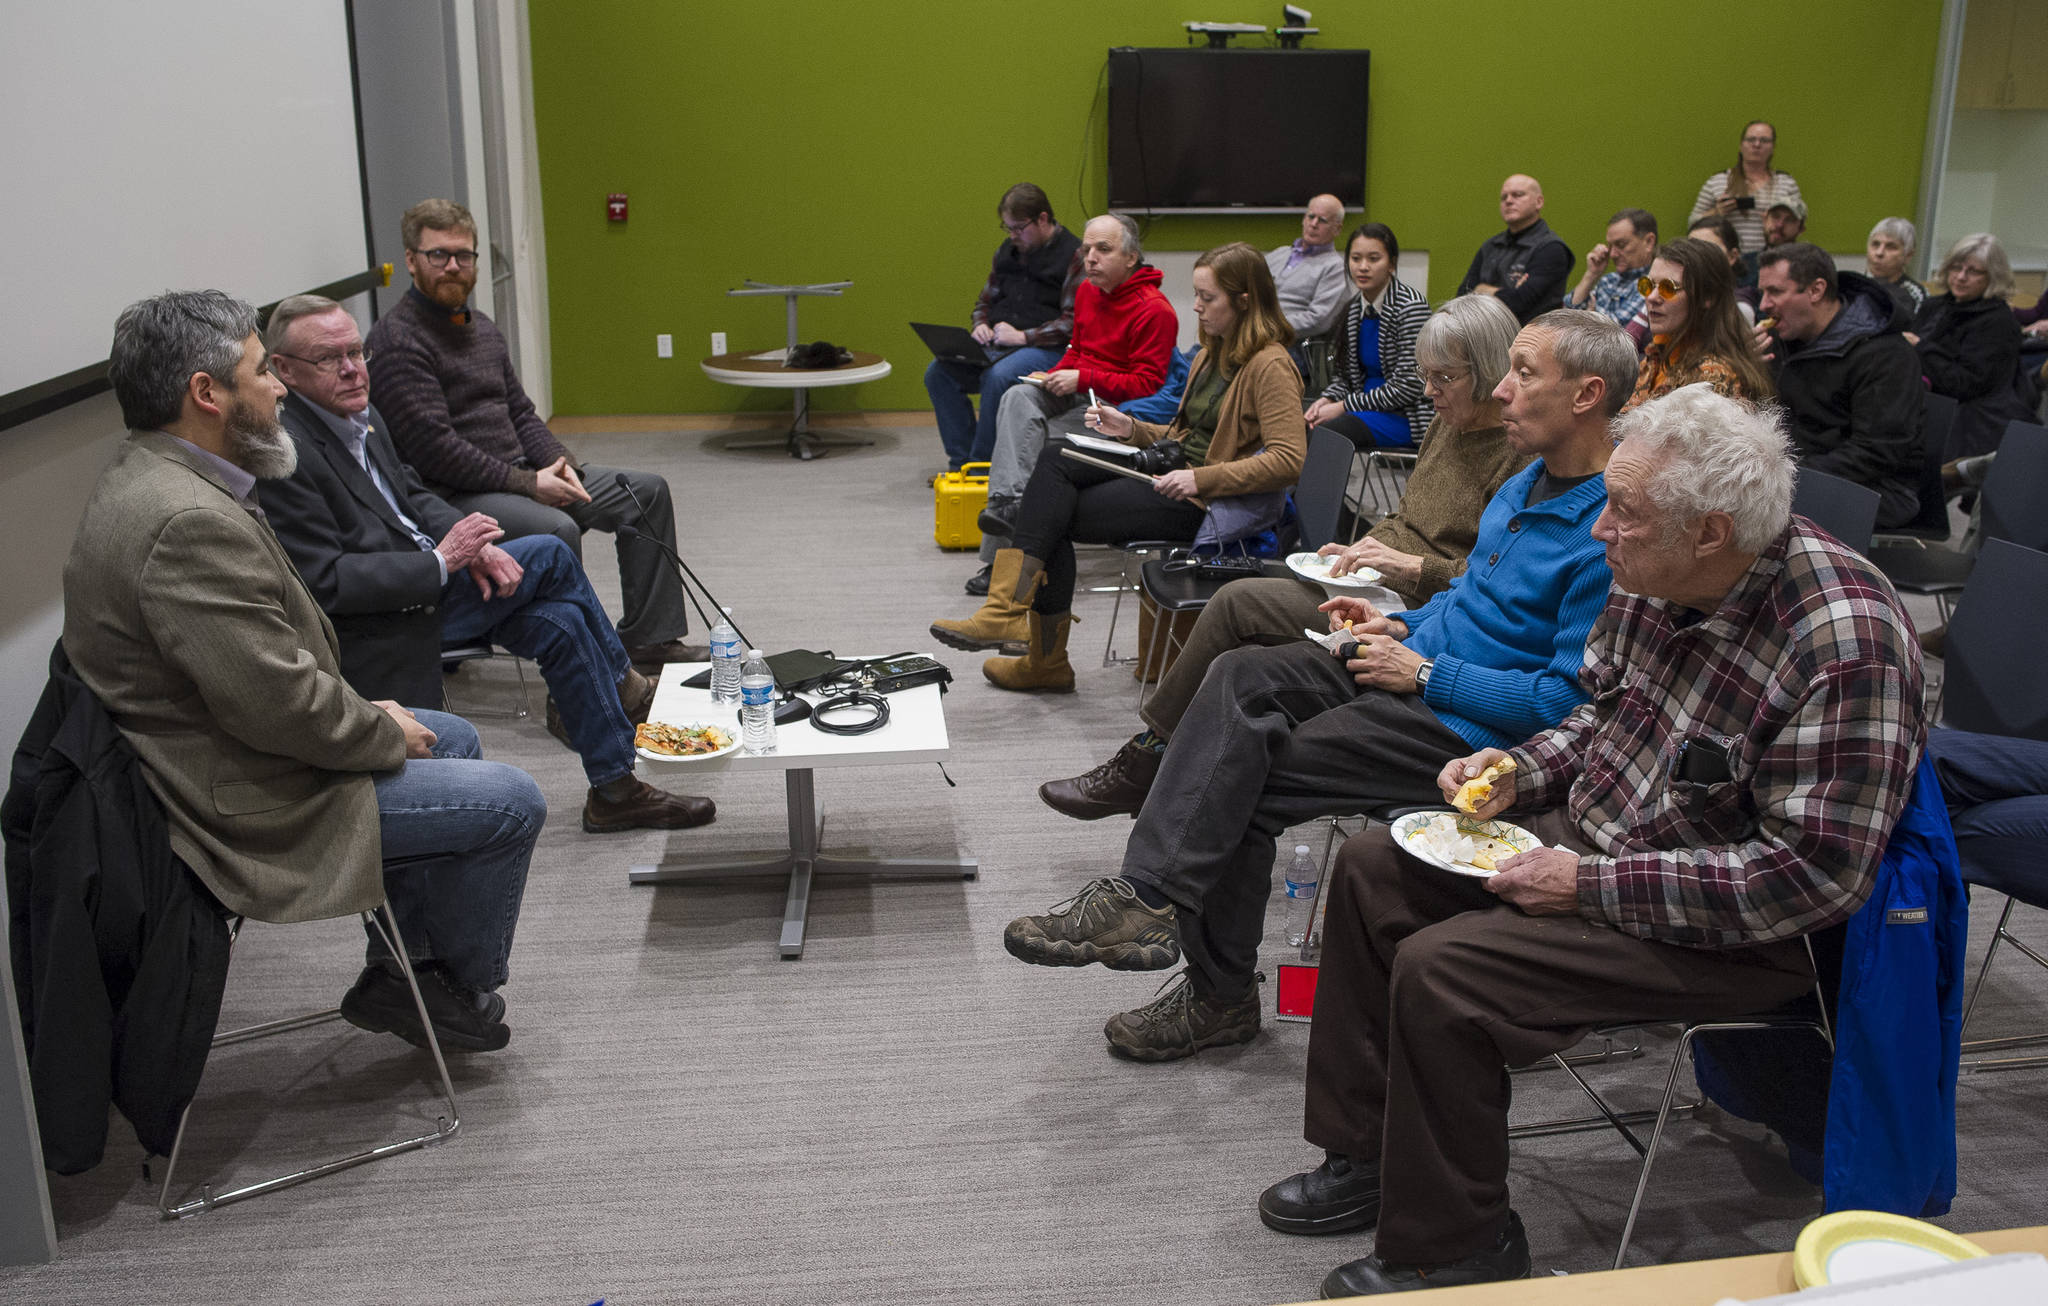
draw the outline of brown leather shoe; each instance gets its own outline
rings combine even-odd
[[[708,824],[715,819],[715,803],[707,797],[673,794],[656,788],[629,776],[634,788],[618,799],[608,799],[595,787],[589,790],[582,816],[582,827],[586,833],[610,833],[638,829],[684,829]]]
[[[669,662],[710,662],[710,651],[708,645],[687,643],[681,638],[662,643],[627,647],[626,651],[633,668],[645,675],[658,678],[661,668]]]
[[[629,720],[636,726],[647,721],[656,690],[656,679],[630,668],[617,687],[621,704]]]
[[[1109,760],[1081,776],[1040,785],[1039,797],[1049,806],[1062,813],[1080,820],[1094,820],[1118,814],[1136,815],[1140,811],[1158,773],[1163,755],[1128,741]]]
[[[544,718],[546,729],[565,746],[574,751],[575,746],[570,738],[556,702],[550,694],[546,700]]]

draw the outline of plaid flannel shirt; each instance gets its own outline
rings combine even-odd
[[[1024,347],[1052,349],[1064,349],[1071,340],[1075,298],[1085,270],[1085,249],[1077,249],[1071,261],[1063,285],[1059,315],[1034,327],[1023,329]],[[970,315],[972,326],[993,325],[989,320],[989,311],[1001,293],[1001,286],[992,274],[978,296]]]
[[[1638,289],[1638,281],[1648,271],[1646,267],[1626,270],[1610,270],[1595,282],[1584,308],[1606,316],[1625,327],[1645,308],[1645,301]],[[1562,306],[1567,308],[1578,307],[1569,291],[1562,299]]]
[[[1924,735],[1920,650],[1893,588],[1872,565],[1797,518],[1746,572],[1717,611],[1703,618],[1667,602],[1615,592],[1594,628],[1581,678],[1593,697],[1558,726],[1517,748],[1516,807],[1548,808],[1561,803],[1595,853],[1581,857],[1578,876],[1579,911],[1631,935],[1695,947],[1734,947],[1804,934],[1849,917],[1869,895],[1880,856],[1909,792]],[[1698,784],[1674,776],[1680,745],[1701,736],[1727,742],[1731,777],[1726,783]]]

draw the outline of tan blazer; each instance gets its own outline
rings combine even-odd
[[[149,783],[167,810],[172,848],[231,910],[267,921],[300,921],[361,912],[383,900],[379,820],[371,773],[403,765],[404,732],[388,714],[351,691],[340,676],[335,633],[274,537],[181,442],[157,432],[134,432],[102,474],[86,507],[64,574],[64,646],[74,666],[141,757]]]
[[[1204,465],[1193,470],[1199,497],[1193,502],[1206,508],[1206,499],[1285,489],[1297,483],[1305,457],[1307,440],[1300,373],[1282,345],[1270,344],[1258,352],[1236,374],[1222,396],[1217,421]],[[1183,439],[1187,427],[1179,411],[1167,426],[1135,421],[1131,442],[1142,447],[1164,438]],[[1190,382],[1210,361],[1205,349],[1190,363]]]

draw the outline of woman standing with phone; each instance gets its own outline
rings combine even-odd
[[[1713,174],[1702,184],[1688,221],[1714,213],[1726,218],[1736,227],[1749,275],[1745,280],[1753,279],[1757,255],[1765,247],[1763,217],[1774,204],[1791,200],[1803,201],[1797,181],[1788,174],[1774,169],[1775,127],[1765,120],[1753,120],[1744,126],[1735,167]]]

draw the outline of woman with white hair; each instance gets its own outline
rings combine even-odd
[[[1957,399],[1962,406],[1943,458],[1947,460],[1996,449],[2008,420],[2031,417],[2031,387],[2019,372],[2021,330],[2007,303],[2015,288],[2008,258],[1999,240],[1990,233],[1974,233],[1958,239],[1935,275],[1947,290],[1924,301],[1904,339],[1916,346],[1928,386],[1936,393]]]
[[[1917,233],[1913,224],[1903,217],[1885,217],[1875,224],[1868,238],[1866,248],[1866,270],[1869,277],[1881,285],[1912,314],[1917,312],[1926,297],[1926,288],[1907,274],[1908,262],[1916,247]]]

